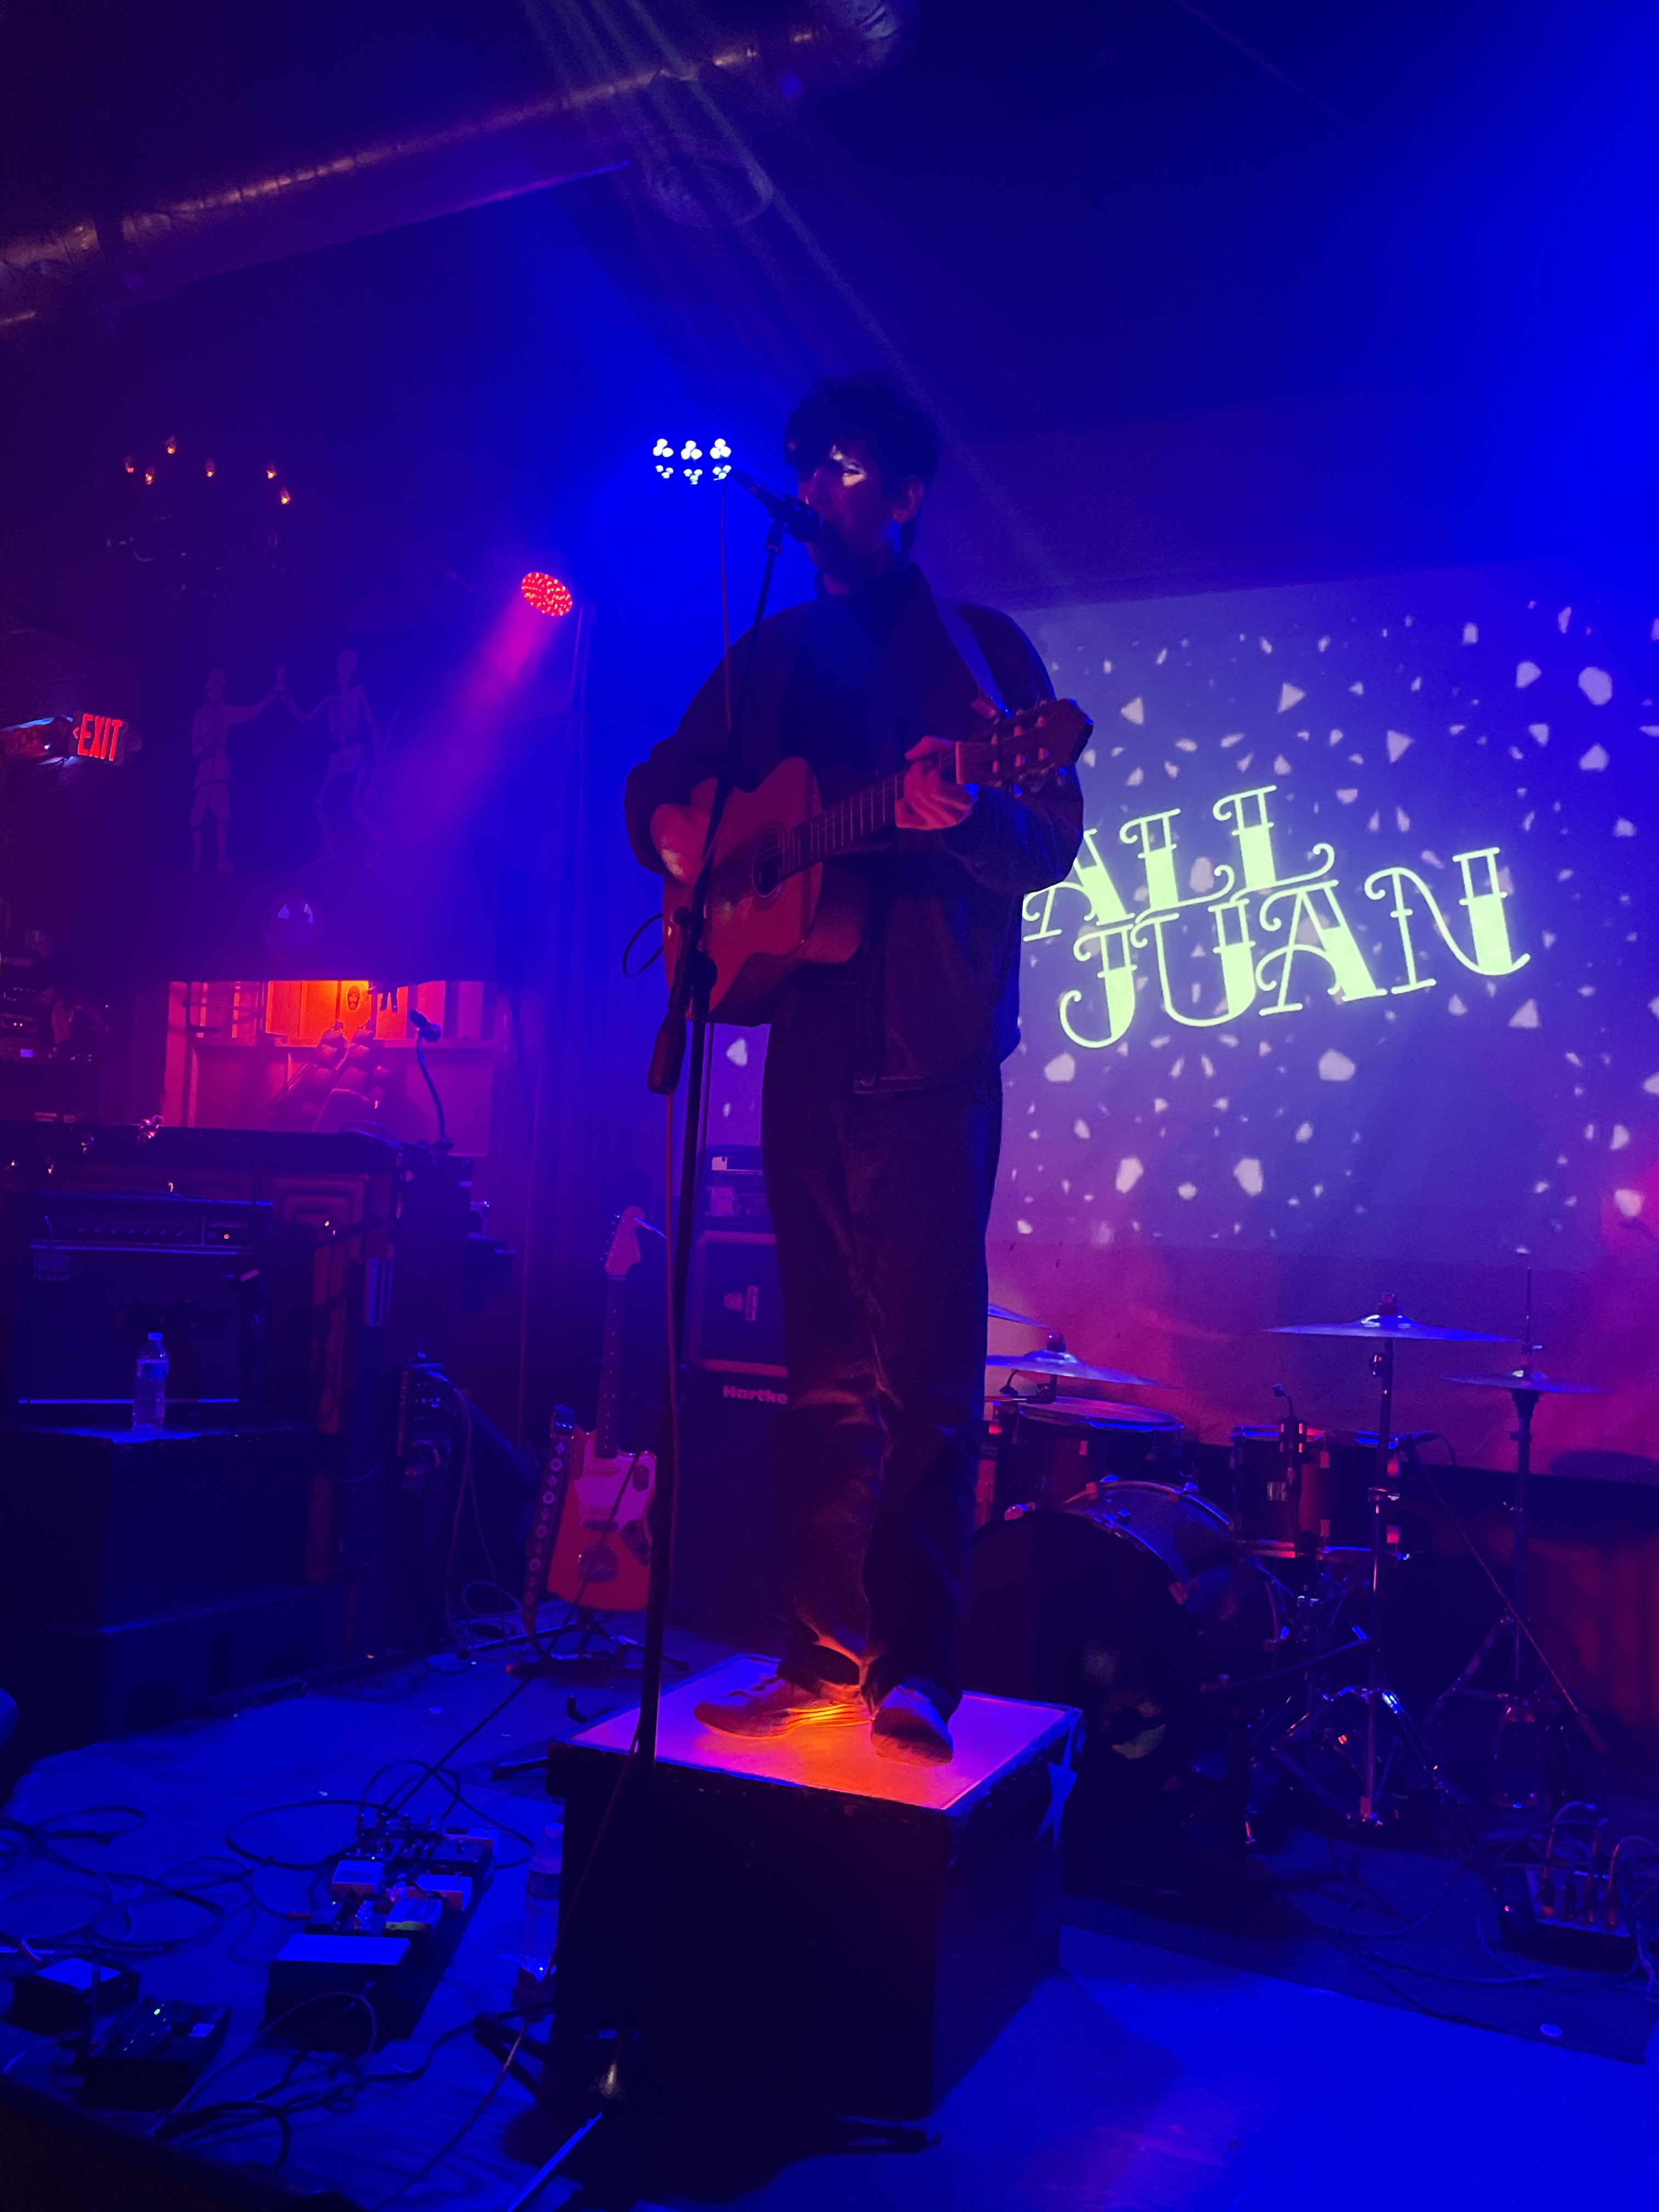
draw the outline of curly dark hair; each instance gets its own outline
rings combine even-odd
[[[888,485],[896,488],[914,477],[930,486],[939,468],[940,441],[937,426],[923,410],[882,376],[871,371],[819,380],[796,406],[786,424],[783,441],[785,458],[798,475],[810,474],[834,443],[843,438],[858,438],[867,447]],[[915,538],[915,519],[902,530],[901,539],[907,552]]]

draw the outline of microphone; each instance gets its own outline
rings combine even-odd
[[[735,481],[769,512],[775,521],[781,522],[787,533],[803,544],[811,544],[823,535],[826,526],[822,518],[804,501],[794,495],[780,493],[744,471],[733,467],[732,474]]]

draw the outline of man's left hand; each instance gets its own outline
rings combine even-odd
[[[945,769],[955,750],[946,740],[924,736],[909,750],[902,790],[895,811],[896,826],[906,830],[937,830],[947,829],[963,820],[971,811],[978,796],[976,786],[958,784],[945,775]]]

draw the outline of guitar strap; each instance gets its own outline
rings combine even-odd
[[[521,1609],[526,1631],[533,1642],[537,1635],[538,1609],[547,1594],[546,1580],[561,1520],[574,1428],[574,1417],[567,1407],[556,1407],[550,1427],[549,1451],[534,1517],[526,1547],[526,1573]]]
[[[935,605],[948,636],[978,690],[986,696],[1002,714],[1012,711],[996,678],[962,601],[940,599]]]

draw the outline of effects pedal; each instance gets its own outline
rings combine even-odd
[[[140,1979],[137,1972],[71,1955],[16,1977],[8,2025],[49,2036],[79,2033],[88,2028],[103,2014],[131,2005],[139,1996]]]
[[[81,2102],[94,2108],[112,2111],[153,2111],[171,2108],[193,2086],[225,2042],[231,2016],[228,2006],[198,2006],[186,2002],[145,1999],[94,2030],[80,2055]]]

